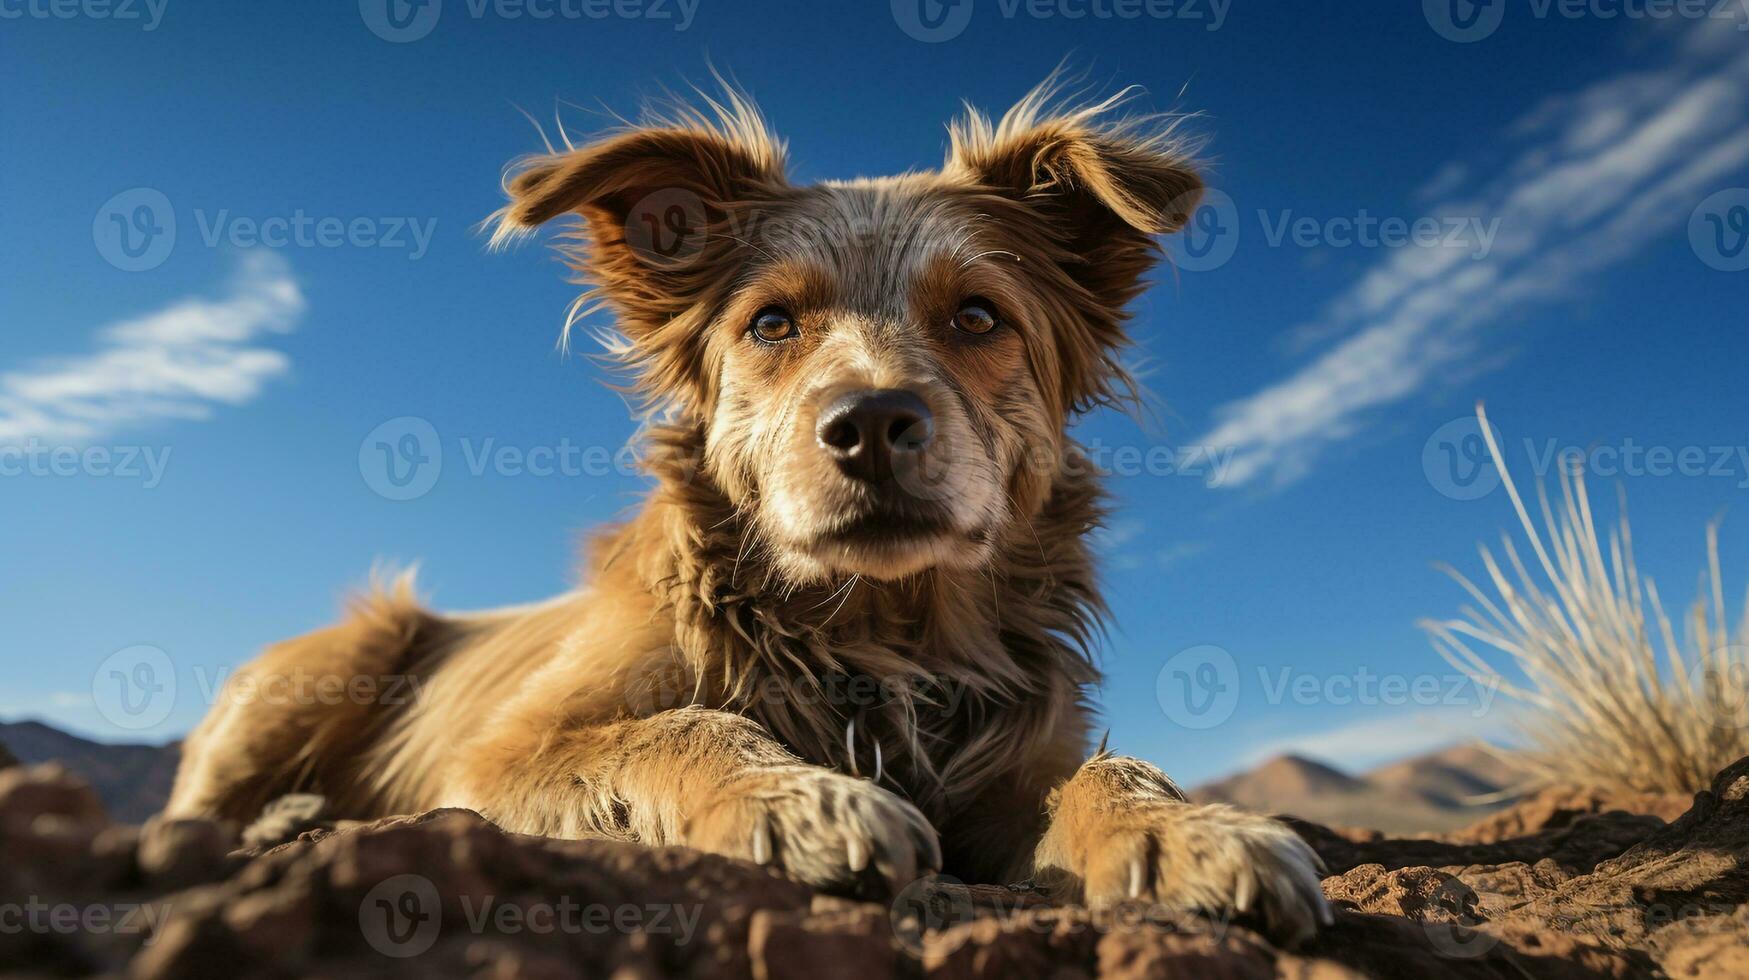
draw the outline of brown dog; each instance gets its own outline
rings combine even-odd
[[[1085,537],[1101,518],[1101,492],[1065,432],[1076,413],[1129,393],[1118,359],[1126,307],[1157,254],[1154,236],[1179,228],[1202,187],[1169,127],[1105,121],[1115,103],[1056,110],[1046,85],[994,124],[974,112],[956,125],[942,171],[803,187],[786,181],[783,149],[742,97],[523,162],[506,182],[511,201],[496,218],[500,242],[568,213],[585,219],[565,251],[597,300],[619,316],[614,346],[653,413],[644,438],[655,486],[639,515],[597,537],[586,589],[538,606],[460,617],[422,611],[405,584],[364,599],[344,624],[273,648],[243,671],[189,741],[167,814],[248,819],[274,796],[301,788],[325,794],[344,815],[364,817],[447,805],[471,807],[513,832],[685,845],[774,865],[821,888],[899,887],[926,868],[991,882],[1035,876],[1065,899],[1103,904],[1136,898],[1214,914],[1251,913],[1290,941],[1329,921],[1312,851],[1280,823],[1219,806],[1195,806],[1153,765],[1099,751],[1090,758],[1086,690],[1098,678],[1087,648],[1102,610]],[[410,678],[419,695],[405,706],[380,698],[265,699],[235,693],[291,674],[325,679]]]

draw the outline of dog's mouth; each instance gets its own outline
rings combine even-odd
[[[945,516],[931,513],[922,513],[894,508],[879,508],[835,521],[820,537],[822,543],[864,545],[897,544],[950,535],[954,530]]]
[[[877,508],[836,520],[826,530],[815,537],[811,551],[815,559],[840,572],[854,572],[880,578],[898,578],[937,565],[952,564],[982,552],[991,535],[987,527],[969,531],[955,525],[946,513],[922,512],[912,509]]]

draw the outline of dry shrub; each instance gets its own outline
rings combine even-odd
[[[1527,568],[1511,535],[1504,535],[1499,558],[1487,546],[1480,549],[1492,596],[1453,568],[1446,569],[1474,600],[1456,620],[1422,622],[1442,657],[1479,683],[1495,684],[1502,693],[1529,706],[1519,721],[1528,745],[1515,759],[1533,783],[1588,785],[1647,792],[1692,792],[1705,788],[1717,771],[1749,753],[1749,647],[1735,645],[1727,622],[1716,523],[1707,531],[1708,563],[1700,598],[1691,607],[1680,642],[1653,582],[1637,571],[1624,495],[1619,523],[1604,540],[1599,535],[1582,471],[1563,469],[1559,476],[1560,506],[1556,512],[1539,480],[1540,532],[1516,486],[1480,405],[1481,428],[1537,564]],[[1519,669],[1524,682],[1510,680],[1488,660],[1502,654]],[[1748,600],[1734,642],[1749,635]]]

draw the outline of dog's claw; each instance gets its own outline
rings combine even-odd
[[[770,837],[770,831],[768,819],[764,814],[760,814],[756,819],[753,830],[752,849],[752,859],[755,864],[766,865],[771,863],[773,847]]]
[[[795,879],[826,889],[845,889],[862,895],[870,887],[886,888],[894,895],[915,879],[925,864],[940,868],[940,841],[927,819],[913,804],[865,779],[815,767],[796,765],[753,770],[724,788],[689,816],[682,839],[693,847],[776,867]]]
[[[1094,907],[1139,900],[1204,915],[1247,914],[1282,945],[1293,946],[1334,920],[1320,886],[1316,857],[1304,841],[1279,822],[1220,806],[1196,806],[1174,803],[1136,808],[1089,830],[1084,844],[1064,866],[1067,881],[1079,883],[1083,900]]]

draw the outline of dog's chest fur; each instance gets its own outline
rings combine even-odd
[[[1102,611],[1085,536],[1100,520],[1100,493],[1092,478],[1061,478],[1045,507],[1000,547],[989,568],[961,575],[934,571],[897,583],[848,582],[792,589],[776,578],[729,501],[686,461],[697,437],[683,430],[655,432],[652,465],[659,484],[641,516],[599,542],[596,575],[626,574],[629,562],[673,626],[673,646],[628,680],[627,699],[640,714],[694,703],[750,716],[806,761],[872,777],[903,793],[928,812],[944,813],[1023,763],[1035,748],[1059,741],[1086,687],[1098,678],[1088,650]]]

